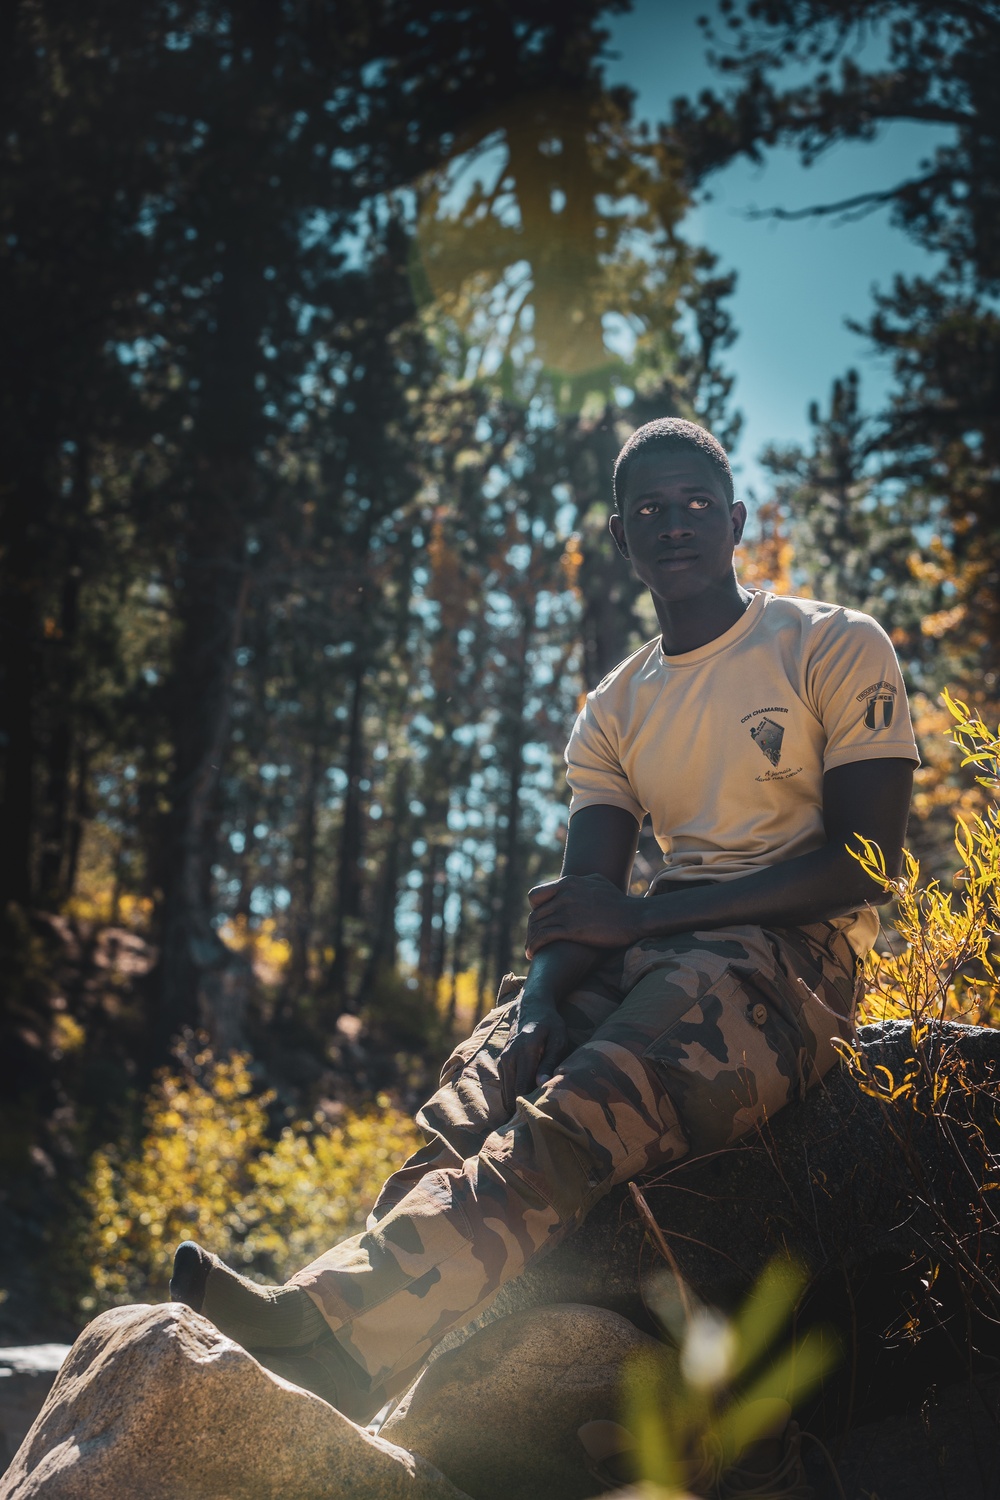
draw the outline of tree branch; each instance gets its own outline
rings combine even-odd
[[[910,179],[888,189],[863,193],[828,204],[819,204],[796,210],[775,207],[767,209],[748,209],[745,216],[752,220],[770,218],[788,222],[812,217],[827,216],[835,214],[849,214],[854,210],[858,210],[857,217],[899,197],[909,188],[916,187],[935,181],[938,174]]]

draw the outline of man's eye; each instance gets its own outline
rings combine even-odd
[[[640,515],[648,515],[656,513],[657,507],[654,503],[651,502],[639,507],[637,513]]]
[[[701,498],[694,498],[689,501],[689,508],[702,509],[708,508],[711,503],[709,500]]]

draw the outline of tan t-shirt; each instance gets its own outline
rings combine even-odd
[[[625,808],[641,822],[647,812],[665,864],[650,889],[663,880],[736,878],[821,847],[826,841],[822,817],[822,779],[826,770],[855,761],[893,757],[919,762],[900,670],[890,638],[872,617],[836,605],[757,591],[745,613],[725,634],[681,656],[665,656],[658,637],[621,663],[587,696],[566,748],[572,815],[581,808],[601,804]],[[857,952],[869,949],[879,926],[874,910],[866,908],[840,920]]]

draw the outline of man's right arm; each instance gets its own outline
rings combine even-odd
[[[520,1002],[518,1031],[500,1059],[500,1079],[504,1102],[512,1112],[515,1099],[547,1081],[569,1049],[565,1024],[558,1010],[558,1005],[606,954],[601,949],[582,943],[559,940],[541,949],[531,963]],[[627,891],[637,845],[638,825],[632,813],[615,806],[600,805],[581,808],[569,822],[562,875],[602,875],[623,891]]]

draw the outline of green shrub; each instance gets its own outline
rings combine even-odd
[[[300,1122],[285,1129],[276,1142],[268,1136],[268,1095],[255,1095],[247,1058],[237,1055],[218,1061],[203,1051],[190,1074],[160,1072],[147,1099],[144,1134],[138,1150],[121,1147],[98,1150],[92,1158],[85,1191],[86,1221],[80,1246],[89,1284],[81,1306],[86,1313],[129,1301],[157,1299],[166,1296],[173,1250],[180,1241],[191,1238],[253,1275],[283,1280],[326,1248],[360,1228],[382,1182],[419,1144],[419,1131],[383,1094],[368,1111],[346,1113],[336,1126]]]

